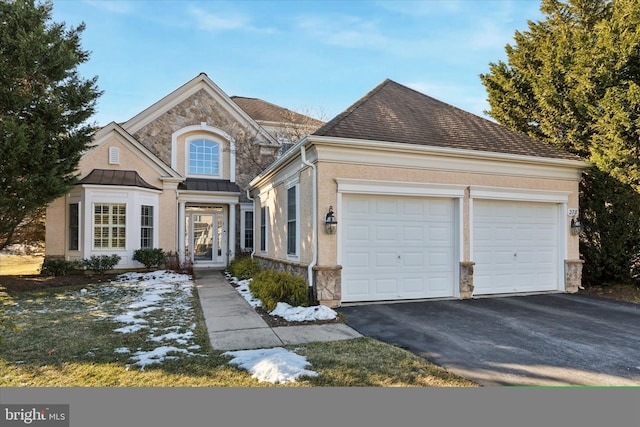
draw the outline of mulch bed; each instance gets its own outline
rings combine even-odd
[[[71,274],[73,275],[61,276],[25,275],[15,276],[5,275],[0,275],[0,289],[4,288],[5,291],[25,291],[56,287],[79,286],[84,286],[97,283],[107,283],[116,279],[119,274],[107,274],[100,276],[85,274]]]

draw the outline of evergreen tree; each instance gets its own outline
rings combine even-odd
[[[25,220],[54,199],[68,192],[76,179],[75,172],[82,152],[88,148],[96,126],[86,123],[94,112],[96,100],[101,94],[97,87],[97,78],[83,79],[76,68],[89,59],[89,53],[81,49],[80,38],[84,23],[75,28],[66,28],[66,24],[52,22],[52,1],[37,4],[32,0],[0,1],[0,249],[11,243],[16,230]]]
[[[515,32],[515,45],[506,45],[507,62],[490,63],[490,72],[480,76],[487,90],[490,109],[487,113],[501,124],[579,155],[593,163],[596,167],[586,172],[581,187],[581,213],[585,231],[581,238],[581,252],[585,260],[583,279],[587,284],[633,281],[638,278],[640,246],[640,102],[640,4],[636,0],[542,0],[540,9],[547,17],[541,21],[528,23],[528,31]]]

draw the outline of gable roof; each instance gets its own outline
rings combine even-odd
[[[95,145],[90,148],[91,151],[110,140],[113,135],[119,137],[120,142],[124,143],[131,151],[150,166],[156,170],[162,179],[182,181],[182,177],[168,165],[163,162],[155,155],[145,147],[117,123],[112,122],[98,130],[94,136]]]
[[[255,122],[255,120],[237,104],[218,86],[204,73],[201,73],[195,77],[121,125],[128,132],[133,134],[161,115],[192,95],[200,90],[204,90],[223,106],[238,121],[243,122],[252,127],[269,142],[274,145],[278,145],[274,138],[263,128]]]
[[[354,104],[320,128],[312,135],[401,143],[539,157],[572,160],[582,160],[579,156],[569,153],[547,144],[445,103],[388,79],[386,79]]]
[[[321,126],[324,122],[279,106],[257,98],[252,98],[236,96],[231,96],[231,99],[252,118],[257,121],[273,122],[280,123],[284,122],[301,125],[314,125]]]

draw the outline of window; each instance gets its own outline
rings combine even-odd
[[[154,248],[153,237],[153,206],[141,205],[141,233],[140,248]]]
[[[194,175],[205,175],[216,176],[220,174],[219,160],[220,160],[219,144],[209,140],[201,139],[190,141],[189,146],[189,161],[188,159],[189,174]]]
[[[126,204],[100,203],[94,204],[94,248],[113,249],[124,249],[126,245]]]
[[[265,253],[267,249],[267,243],[266,241],[267,237],[268,207],[261,207],[260,214],[260,250]]]
[[[287,255],[297,255],[297,202],[296,198],[297,194],[297,186],[293,186],[287,190]]]
[[[68,249],[75,251],[79,250],[79,203],[69,204],[69,222],[68,226],[69,234],[68,245],[69,243]]]
[[[254,216],[252,211],[244,211],[244,249],[252,249],[254,244]]]

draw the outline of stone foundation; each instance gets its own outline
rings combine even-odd
[[[565,260],[565,291],[569,293],[576,293],[581,286],[582,270],[584,262],[585,261],[577,259],[579,260]]]
[[[474,287],[473,280],[474,268],[475,262],[470,261],[460,262],[460,287],[460,299],[470,299],[473,295]]]
[[[315,266],[313,269],[313,274],[314,288],[310,289],[309,300],[310,304],[321,304],[332,308],[340,306],[341,296],[341,266]],[[282,272],[288,272],[295,275],[302,276],[308,286],[308,266],[304,264],[254,255],[261,268]]]
[[[315,288],[315,295],[318,303],[333,308],[339,306],[341,301],[341,266],[317,266],[313,268]]]

